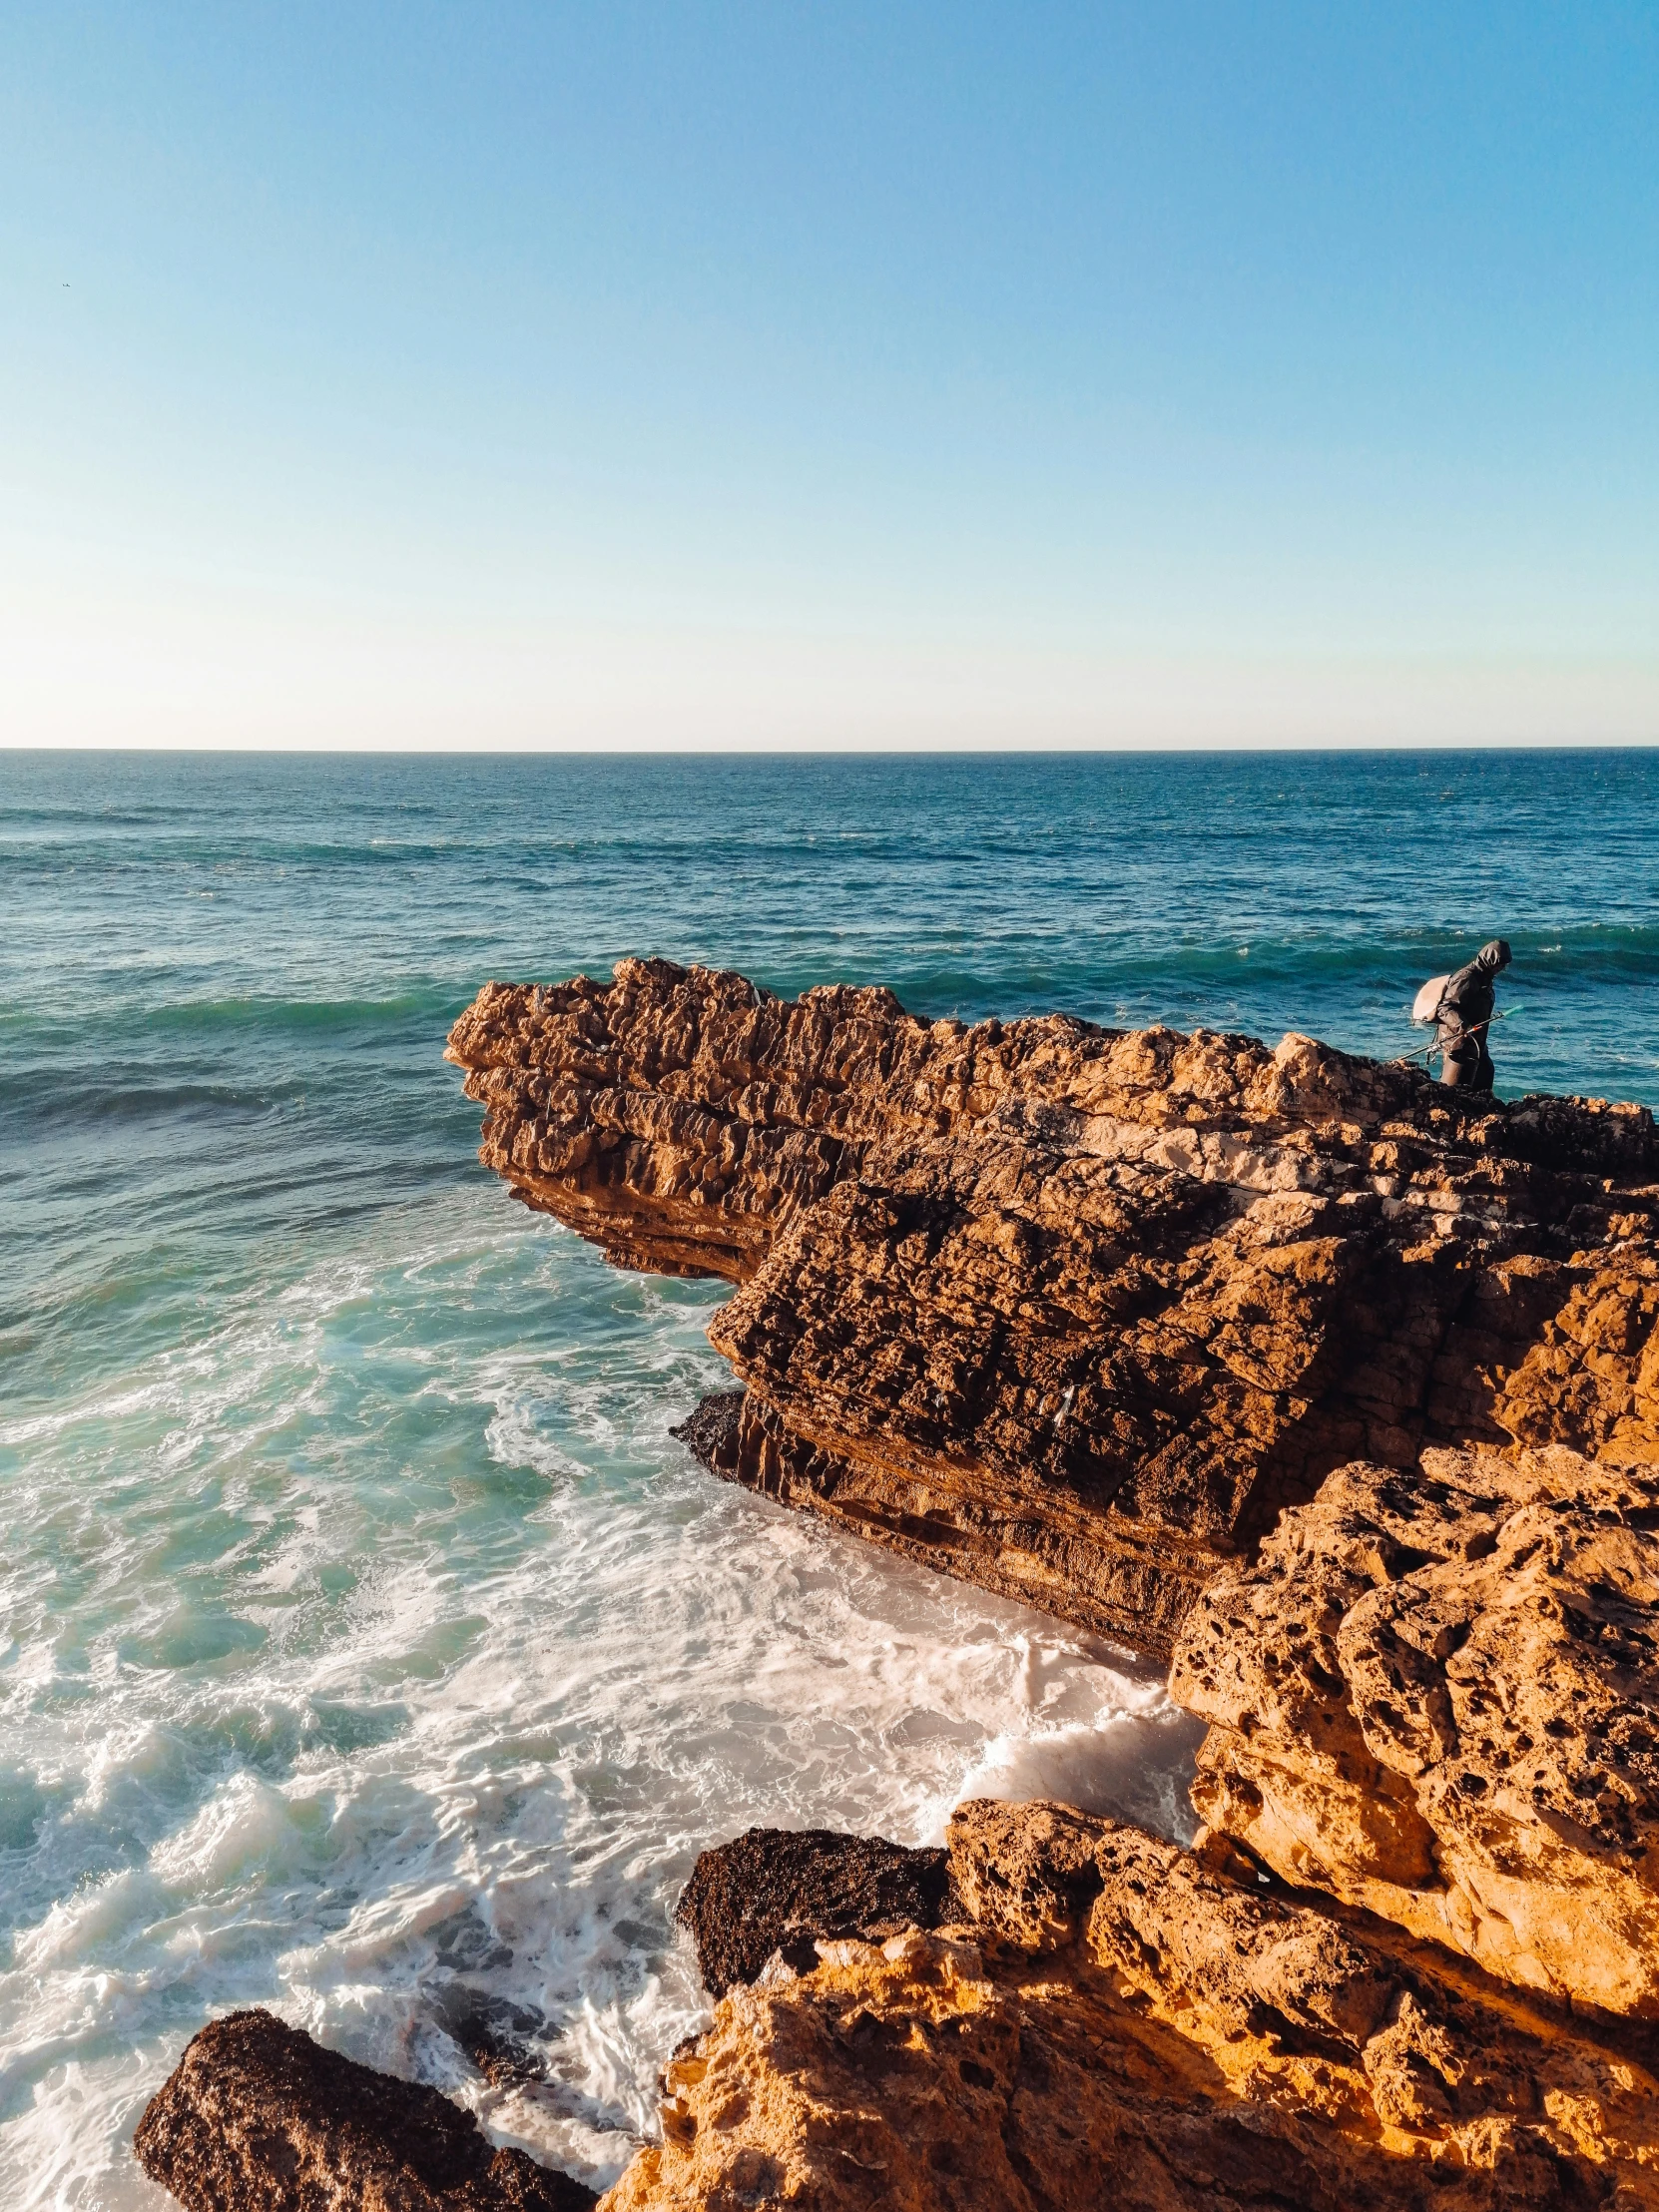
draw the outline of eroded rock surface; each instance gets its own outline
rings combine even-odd
[[[975,1804],[959,1809],[948,1838],[957,1923],[873,1942],[826,1940],[804,1974],[774,1957],[755,1986],[734,1988],[705,2036],[667,2069],[663,2143],[645,2150],[604,2201],[605,2212],[901,2207],[914,2212],[1092,2212],[1092,2208],[1296,2207],[1302,2212],[1659,2204],[1659,2090],[1635,2031],[1586,2031],[1425,1942],[1259,1882],[1221,1840],[1205,1856],[1063,1807]]]
[[[1504,1977],[1617,2012],[1659,2017],[1659,1463],[1614,1467],[1556,1446],[1516,1453],[1431,1451],[1408,1473],[1365,1462],[1334,1473],[1312,1504],[1288,1513],[1252,1567],[1227,1570],[1207,1587],[1177,1646],[1171,1690],[1210,1723],[1193,1797],[1201,1815],[1290,1881],[1322,1888],[1464,1951]]]
[[[595,2193],[569,2176],[540,2166],[521,2151],[492,2148],[468,2114],[435,2089],[379,2073],[328,2049],[265,2010],[245,2010],[214,2020],[189,2043],[177,2069],[145,2110],[133,2142],[143,2169],[191,2212],[579,2212],[595,2203]]]
[[[821,988],[785,1004],[735,974],[630,959],[609,982],[486,987],[452,1030],[448,1050],[486,1111],[482,1156],[527,1203],[555,1214],[627,1267],[724,1276],[739,1287],[709,1332],[748,1388],[700,1442],[719,1471],[925,1562],[1165,1655],[1202,1586],[1346,1461],[1410,1467],[1422,1446],[1561,1442],[1597,1457],[1659,1453],[1659,1143],[1647,1112],[1574,1099],[1503,1103],[1445,1091],[1416,1069],[1355,1059],[1293,1034],[1274,1051],[1245,1036],[1107,1031],[1062,1016],[974,1026],[914,1019],[883,989]]]
[[[730,1843],[702,1852],[677,1907],[676,1920],[694,1936],[703,1982],[714,1996],[755,1979],[775,1952],[793,1965],[816,1962],[815,1939],[852,1936],[875,1940],[913,1926],[930,1930],[953,1915],[946,1852],[908,1848],[885,1841],[821,1830],[795,1831],[755,1828]]]
[[[1400,2211],[1659,2206],[1659,1146],[1648,1114],[1587,1101],[1470,1099],[1305,1039],[1106,1032],[1071,1020],[922,1024],[883,991],[829,989],[786,1006],[738,976],[628,960],[611,983],[484,989],[449,1041],[486,1113],[483,1159],[624,1266],[724,1276],[737,1287],[710,1330],[745,1387],[707,1400],[680,1433],[715,1470],[942,1568],[1173,1657],[1174,1692],[1210,1723],[1194,1796],[1208,1825],[1194,1851],[1058,1806],[960,1808],[944,1855],[827,1834],[756,1831],[704,1856],[681,1904],[717,2006],[713,2026],[667,2068],[662,2130],[603,2201],[608,2212],[884,2207],[884,2212]],[[592,2201],[582,2186],[490,2145],[449,2100],[329,2054],[268,2014],[238,2013],[202,2032],[135,2137],[145,2167],[196,2212],[542,2212]],[[511,2038],[462,2022],[465,2045],[510,2079]]]

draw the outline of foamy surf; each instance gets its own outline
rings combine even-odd
[[[881,1554],[708,1477],[667,1431],[725,1372],[701,1333],[723,1290],[621,1277],[566,1234],[481,1189],[459,1206],[411,1211],[392,1256],[352,1253],[244,1299],[220,1325],[70,1405],[0,1430],[28,1470],[15,1496],[38,1557],[45,1523],[83,1543],[80,1581],[33,1606],[38,1635],[14,1643],[7,1669],[9,1755],[36,1795],[0,1972],[0,2152],[10,2204],[134,2211],[164,2202],[130,2157],[131,2126],[192,2031],[217,2011],[262,2002],[367,2062],[436,2083],[470,2105],[493,2134],[605,2182],[654,2124],[657,2070],[707,2005],[671,1909],[699,1849],[754,1824],[826,1825],[931,1842],[963,1794],[1053,1794],[1178,1829],[1193,1731],[1132,1661],[1050,1621]],[[512,2060],[489,2080],[476,2059],[492,2047]]]

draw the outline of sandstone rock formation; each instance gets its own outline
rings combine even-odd
[[[603,2201],[604,2212],[688,2212],[786,2203],[798,2212],[904,2206],[906,2212],[1068,2212],[1255,2207],[1304,2212],[1659,2204],[1659,2095],[1646,2048],[1629,2033],[1600,2033],[1529,2002],[1453,1956],[1368,1919],[1264,1883],[1222,1840],[1199,1854],[1061,1807],[972,1804],[958,1810],[949,1835],[952,1925],[872,1940],[821,1940],[812,1969],[798,1974],[780,1957],[719,2004],[712,2028],[667,2069],[663,2142],[644,2151]]]
[[[1659,1154],[1651,1117],[1591,1101],[1470,1098],[1305,1039],[1105,1032],[1071,1020],[922,1024],[882,992],[828,989],[786,1006],[737,976],[625,961],[612,982],[482,992],[449,1044],[485,1114],[484,1160],[624,1265],[723,1275],[738,1287],[710,1329],[745,1388],[709,1399],[679,1433],[712,1468],[932,1563],[1173,1658],[1174,1693],[1210,1723],[1194,1797],[1208,1825],[1195,1854],[1059,1808],[965,1808],[952,1826],[948,1879],[902,1934],[863,1920],[849,1888],[829,1914],[814,1852],[751,1837],[737,1851],[778,1870],[752,1916],[736,1863],[709,1854],[687,1914],[726,1993],[709,2034],[670,2068],[664,2130],[607,2200],[615,2212],[648,2206],[1498,2205],[1659,2202],[1659,2121],[1648,2027],[1659,2009]]]
[[[492,2148],[469,2115],[435,2089],[381,2074],[328,2049],[264,2010],[247,2010],[214,2020],[191,2041],[174,2073],[149,2105],[135,2134],[134,2147],[146,2172],[191,2212],[580,2212],[595,2202],[594,2192],[565,2174],[542,2167],[520,2151]]]
[[[1424,1445],[1566,1444],[1597,1458],[1659,1452],[1659,1141],[1647,1112],[1582,1100],[1497,1101],[1445,1091],[1416,1069],[1355,1059],[1293,1034],[1274,1051],[1245,1036],[1109,1031],[1059,1016],[1008,1023],[921,1022],[881,989],[823,988],[785,1004],[737,975],[629,959],[608,984],[581,977],[553,988],[488,985],[454,1026],[447,1051],[486,1110],[482,1156],[528,1204],[553,1213],[625,1266],[723,1276],[739,1287],[710,1330],[748,1389],[694,1440],[719,1471],[940,1568],[1165,1655],[1202,1587],[1347,1461],[1408,1468]]]
[[[1471,1099],[1305,1039],[1106,1032],[1072,1020],[922,1024],[880,990],[824,989],[786,1006],[738,976],[627,960],[613,982],[483,990],[449,1040],[485,1113],[483,1156],[517,1192],[633,1267],[724,1276],[738,1287],[710,1329],[745,1387],[709,1398],[678,1432],[712,1468],[923,1560],[1172,1657],[1174,1693],[1210,1723],[1193,1796],[1207,1825],[1192,1851],[1057,1805],[960,1807],[944,1854],[830,1834],[755,1831],[702,1857],[680,1905],[717,2006],[712,2026],[666,2069],[663,2128],[603,2200],[605,2212],[1464,2212],[1659,2208],[1659,1149],[1648,1114],[1589,1101]],[[205,2029],[139,2126],[140,2157],[195,2212],[550,2212],[590,2193],[485,2139],[438,2093],[368,2073],[259,2012]],[[462,2040],[510,2076],[512,2040],[475,2021]]]
[[[1205,1590],[1178,1643],[1170,1686],[1182,1703],[1211,1722],[1193,1798],[1202,1817],[1290,1881],[1320,1888],[1465,1952],[1505,1978],[1620,2013],[1659,2014],[1659,1459],[1620,1469],[1555,1446],[1515,1453],[1430,1451],[1410,1474],[1369,1463],[1332,1474],[1314,1503],[1288,1513],[1252,1567],[1228,1569]]]

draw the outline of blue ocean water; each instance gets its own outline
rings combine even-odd
[[[622,1277],[551,1223],[527,1216],[475,1164],[477,1116],[439,1055],[447,1025],[485,977],[554,978],[643,951],[736,966],[784,993],[830,979],[885,981],[920,1014],[1066,1009],[1103,1022],[1305,1031],[1387,1057],[1417,1042],[1405,1015],[1416,984],[1501,932],[1515,948],[1494,1045],[1501,1091],[1565,1088],[1659,1104],[1659,753],[742,760],[0,757],[0,2179],[8,2206],[160,2207],[126,2148],[136,2114],[202,2020],[236,2003],[267,2002],[364,2058],[442,2083],[508,2139],[608,2178],[652,2119],[656,2068],[703,2002],[669,1910],[697,1849],[754,1821],[826,1822],[921,1840],[965,1791],[1055,1792],[1175,1829],[1192,1732],[1127,1655],[798,1521],[704,1477],[666,1431],[725,1373],[701,1336],[722,1289]],[[542,2081],[494,2089],[470,2062],[460,2021],[489,2007],[537,2052]]]

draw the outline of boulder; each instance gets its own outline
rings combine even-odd
[[[471,2117],[435,2088],[394,2078],[331,2051],[264,2009],[249,2009],[214,2020],[189,2043],[175,2071],[145,2109],[133,2143],[142,2168],[191,2212],[581,2212],[596,2201],[594,2192],[568,2175],[543,2167],[519,2150],[492,2148]]]
[[[871,1941],[911,1927],[933,1928],[952,1915],[947,1856],[943,1850],[908,1849],[886,1841],[820,1830],[801,1831],[755,1828],[731,1842],[702,1853],[677,1906],[676,1920],[694,1936],[703,1983],[715,1996],[755,1979],[776,1952],[792,1963],[813,1962],[815,1939],[855,1936]]]

